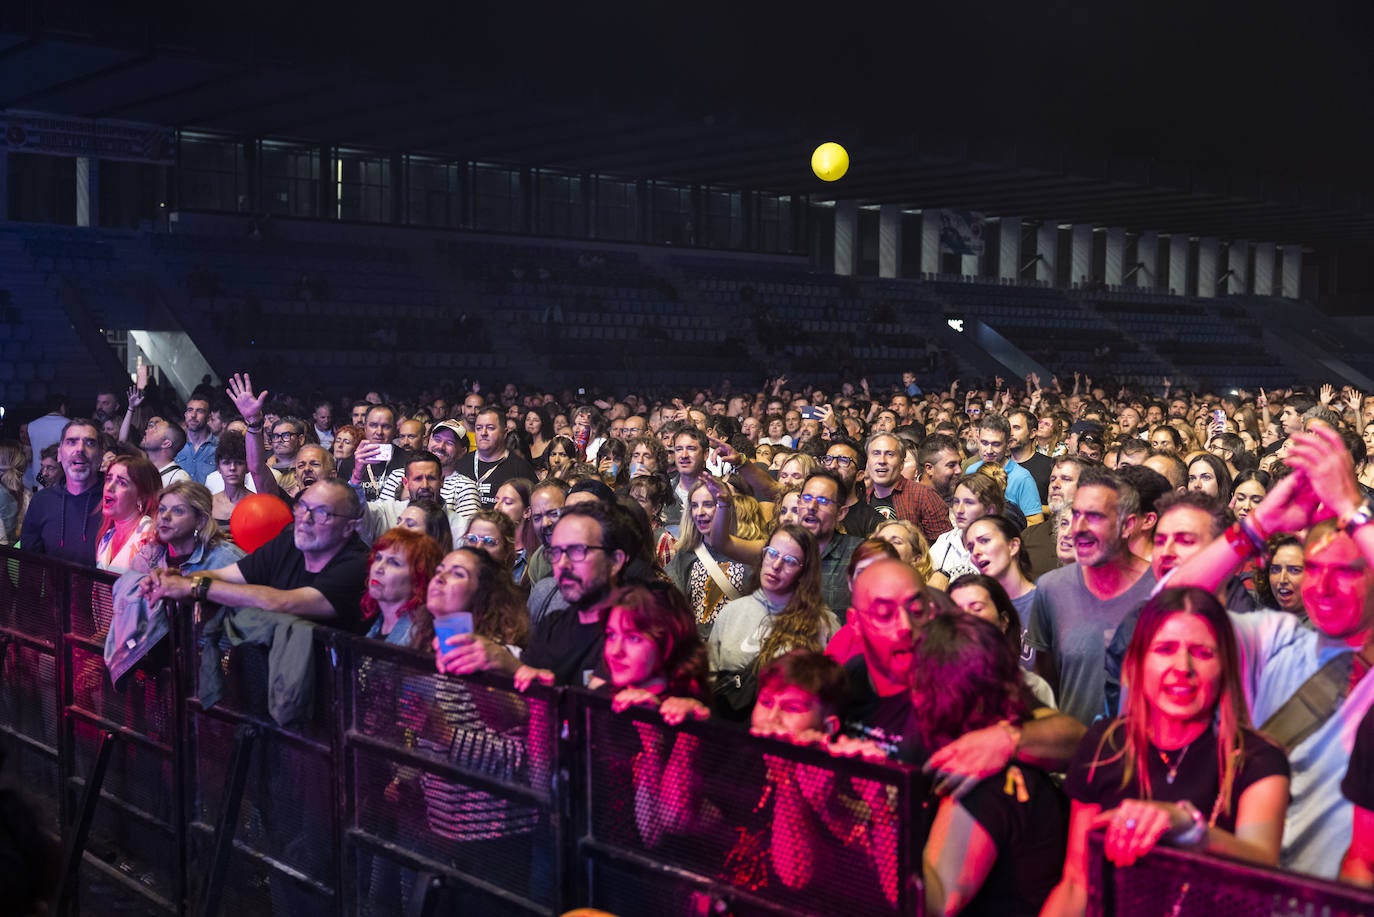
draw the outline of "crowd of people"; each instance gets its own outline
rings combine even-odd
[[[1107,857],[1129,866],[1160,843],[1374,885],[1374,679],[1366,679],[1374,648],[1374,397],[1330,386],[1274,392],[1107,389],[1082,376],[922,391],[911,374],[889,389],[798,390],[780,377],[758,389],[579,397],[569,392],[435,388],[407,397],[370,392],[336,416],[334,402],[258,391],[246,375],[194,392],[184,405],[149,404],[143,390],[99,393],[90,418],[67,418],[63,404],[0,447],[0,524],[8,544],[122,574],[116,589],[144,619],[164,600],[195,600],[312,620],[431,654],[442,674],[507,673],[521,691],[534,684],[584,687],[612,695],[614,708],[656,707],[670,728],[688,719],[723,719],[775,740],[924,767],[939,794],[920,869],[932,913],[1081,914],[1087,906],[1088,832],[1105,827]],[[766,827],[790,840],[772,844],[763,869],[776,886],[799,890],[836,862],[826,851],[861,848],[872,896],[896,900],[892,832],[906,824],[865,781],[820,786],[798,768],[769,764]],[[727,836],[700,782],[674,775],[693,766],[691,743],[646,742],[634,754],[634,826],[646,848],[692,832]],[[423,787],[431,831],[457,841],[492,827],[516,833],[530,816],[432,779]],[[229,534],[235,509],[250,493],[280,497],[293,521],[248,554]],[[488,752],[502,743],[459,687],[423,698],[449,728]],[[106,658],[125,671],[132,660],[125,644],[112,639]]]

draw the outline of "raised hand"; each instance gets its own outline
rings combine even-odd
[[[263,419],[263,407],[268,395],[266,389],[254,397],[250,374],[246,373],[236,374],[230,378],[226,391],[239,413],[249,426],[255,426]]]
[[[1290,449],[1284,461],[1305,475],[1322,506],[1321,516],[1337,515],[1342,517],[1353,511],[1362,501],[1354,471],[1352,458],[1340,435],[1323,424],[1314,424],[1307,432],[1297,433],[1290,437]]]
[[[1324,383],[1319,390],[1319,403],[1323,406],[1329,406],[1335,394],[1335,390],[1333,386],[1328,383]]]

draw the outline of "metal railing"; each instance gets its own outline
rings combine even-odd
[[[500,677],[442,677],[424,654],[320,627],[308,629],[306,651],[288,666],[279,646],[301,634],[234,646],[209,624],[214,609],[177,608],[168,637],[114,687],[101,654],[113,609],[110,575],[0,547],[0,739],[6,779],[22,788],[49,834],[62,842],[62,875],[48,913],[138,914],[415,915],[439,914],[552,915],[585,904],[623,915],[919,915],[922,911],[921,848],[930,816],[928,784],[912,768],[847,759],[759,738],[715,721],[666,728],[654,711],[613,712],[605,695],[535,687],[523,695]],[[1163,847],[1130,869],[1115,869],[1103,859],[1096,836],[1089,913],[1096,915],[1374,915],[1374,894],[1338,884]],[[280,703],[281,688],[293,679],[312,699],[293,705]]]
[[[5,769],[23,788],[63,851],[63,872],[50,913],[414,915],[438,913],[551,915],[585,904],[624,914],[721,914],[904,915],[920,913],[919,840],[926,784],[914,769],[845,759],[752,737],[733,727],[708,721],[670,729],[650,712],[611,713],[608,698],[580,690],[514,690],[507,678],[439,676],[427,655],[323,627],[309,628],[308,651],[288,666],[273,646],[231,643],[207,625],[216,609],[176,608],[168,636],[115,686],[101,656],[113,609],[113,576],[0,547],[0,746],[7,754]],[[785,817],[781,797],[821,783],[856,815],[839,827]],[[285,711],[278,691],[291,678],[314,697]]]

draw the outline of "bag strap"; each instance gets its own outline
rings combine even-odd
[[[694,552],[697,558],[720,590],[731,602],[740,598],[740,594],[724,573],[720,566],[710,554],[704,543],[697,545]]]
[[[1259,730],[1289,753],[1319,729],[1336,711],[1349,692],[1350,678],[1356,653],[1339,653],[1311,675],[1284,704],[1269,717]]]

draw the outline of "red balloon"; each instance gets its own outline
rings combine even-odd
[[[246,552],[253,552],[279,534],[293,519],[292,512],[284,501],[274,495],[250,494],[242,498],[235,507],[230,517],[230,530],[234,543]]]

